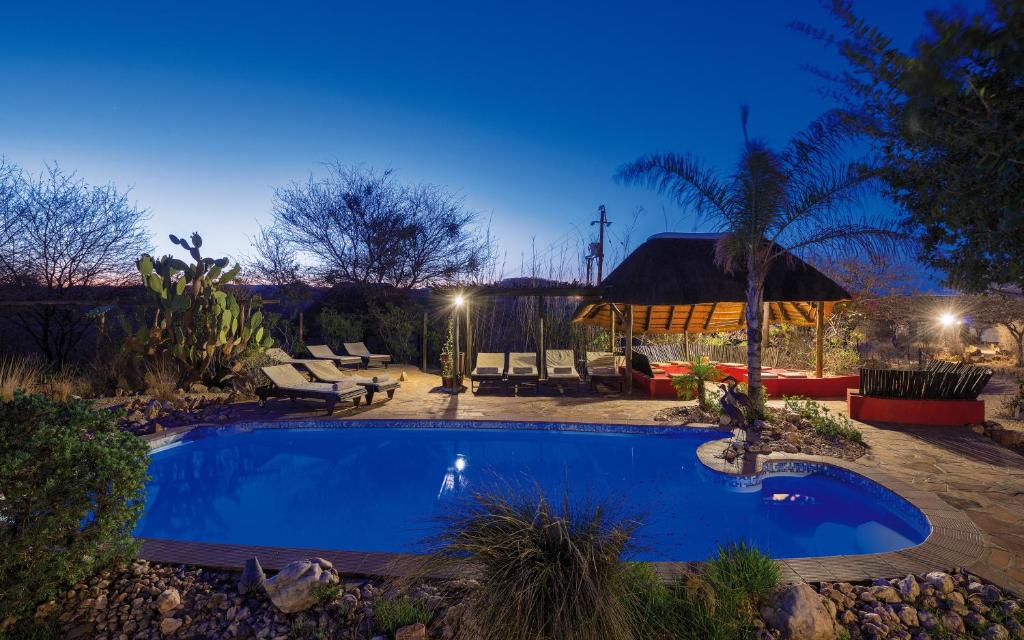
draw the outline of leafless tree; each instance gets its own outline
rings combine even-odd
[[[376,172],[371,169],[332,164],[325,177],[292,184],[275,192],[273,226],[263,230],[254,243],[257,255],[253,262],[285,274],[302,264],[307,276],[326,284],[347,282],[390,285],[403,288],[453,283],[481,271],[488,254],[488,241],[476,229],[477,214],[465,208],[462,198],[437,185],[423,184],[412,186],[401,184],[392,171]]]
[[[16,316],[18,322],[31,337],[40,351],[51,361],[65,361],[87,330],[87,321],[70,305],[52,304],[73,299],[89,287],[100,285],[121,285],[137,279],[135,262],[140,254],[151,250],[150,235],[144,224],[148,215],[129,200],[129,192],[121,191],[111,184],[94,186],[53,164],[35,176],[10,168],[5,179],[1,173],[0,204],[4,212],[0,218],[0,241],[5,249],[0,265],[0,278],[17,297],[42,303]]]

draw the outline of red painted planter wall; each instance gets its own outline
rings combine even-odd
[[[847,395],[849,415],[852,419],[870,422],[882,422],[921,425],[945,425],[950,426],[982,423],[985,419],[984,400],[931,400],[884,398],[864,396],[851,389]]]

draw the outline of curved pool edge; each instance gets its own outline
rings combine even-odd
[[[739,478],[771,474],[771,469],[764,471],[765,465],[792,463],[813,463],[841,469],[866,478],[906,501],[923,514],[932,530],[925,541],[913,547],[884,553],[778,559],[786,582],[846,581],[852,582],[970,566],[980,560],[986,545],[981,531],[962,511],[951,506],[931,492],[917,488],[880,469],[859,462],[821,456],[776,453],[756,456],[744,466],[728,463],[714,452],[723,450],[730,438],[711,439],[697,448],[698,459],[708,470]],[[218,569],[240,570],[248,558],[256,556],[266,570],[279,570],[293,560],[321,556],[331,561],[343,576],[358,578],[380,578],[422,575],[420,562],[424,556],[413,554],[242,545],[143,538],[138,557],[150,561],[171,564],[186,564]],[[341,428],[384,422],[404,422],[406,428],[431,428],[431,423],[459,423],[459,428],[528,429],[552,429],[569,425],[571,430],[585,430],[634,433],[701,431],[713,434],[722,430],[681,426],[610,423],[606,424],[524,421],[466,420],[448,421],[430,420],[361,419],[242,422],[227,424],[198,424],[145,437],[152,451],[171,445],[198,429],[210,428],[235,433],[254,429]],[[692,569],[698,562],[650,562],[659,576],[670,577]]]
[[[794,574],[790,577],[808,581],[858,581],[971,566],[980,560],[985,548],[983,533],[963,511],[948,504],[932,492],[918,488],[881,469],[860,462],[823,456],[774,452],[767,455],[744,456],[731,464],[718,454],[730,443],[730,437],[702,443],[697,450],[698,459],[705,468],[728,477],[753,480],[772,475],[783,465],[798,464],[823,465],[843,470],[865,478],[904,500],[923,514],[931,528],[928,537],[920,544],[900,550],[871,554],[779,559],[785,569]]]

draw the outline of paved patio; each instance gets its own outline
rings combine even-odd
[[[982,533],[980,554],[973,552],[967,555],[979,557],[966,568],[1019,593],[1024,592],[1024,458],[963,427],[905,427],[858,424],[871,450],[857,462],[858,470],[870,476],[873,472],[939,498],[943,503],[964,513]],[[336,411],[335,419],[458,419],[651,424],[654,412],[680,403],[622,394],[575,396],[572,389],[560,394],[548,390],[539,395],[525,389],[518,398],[506,393],[484,392],[476,396],[466,392],[455,396],[440,388],[439,376],[421,373],[416,367],[394,367],[388,373],[397,376],[404,370],[408,379],[393,400],[376,399],[372,406]],[[253,404],[245,408],[243,419],[284,420],[315,417],[323,418],[322,404],[272,399],[264,410]],[[828,405],[845,413],[845,402],[829,400]]]

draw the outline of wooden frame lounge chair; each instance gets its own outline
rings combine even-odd
[[[602,384],[608,386],[616,385],[621,393],[624,388],[624,377],[619,371],[618,362],[619,356],[611,352],[588,352],[586,356],[588,381],[592,392],[596,389],[596,384]]]
[[[470,389],[472,393],[476,394],[485,383],[489,382],[502,383],[506,372],[506,359],[504,353],[492,353],[482,352],[476,354],[476,366],[470,373]],[[479,385],[474,389],[474,383]]]
[[[539,387],[539,372],[536,365],[537,361],[537,354],[534,352],[511,352],[509,355],[506,377],[507,383],[513,387],[513,393],[518,393],[518,387],[522,384],[533,384]]]
[[[384,354],[371,354],[363,342],[356,342],[352,343],[342,343],[348,355],[361,358],[363,367],[367,368],[372,364],[382,365],[387,368],[392,359],[390,355]]]
[[[561,390],[564,383],[575,383],[577,396],[580,392],[582,381],[581,377],[575,367],[574,352],[570,349],[561,350],[557,349],[549,349],[545,351],[546,369],[546,381],[549,386],[553,383],[558,385]]]
[[[298,398],[324,400],[327,404],[327,415],[331,415],[337,403],[346,400],[352,400],[357,408],[367,392],[365,388],[358,385],[353,381],[348,384],[333,384],[308,381],[292,364],[281,364],[261,368],[273,384],[257,389],[260,407],[265,406],[268,397],[289,397],[293,402]]]
[[[350,374],[342,371],[329,361],[325,360],[311,360],[300,363],[319,381],[329,383],[345,383],[350,381],[365,388],[367,405],[372,403],[374,393],[385,392],[389,399],[393,398],[396,390],[401,386],[399,381],[389,379],[388,375],[383,373],[379,376],[366,377]]]
[[[334,353],[328,345],[308,345],[307,349],[314,358],[326,360],[331,360],[335,362],[340,366],[354,365],[357,369],[362,362],[362,358],[350,355],[338,355]]]

